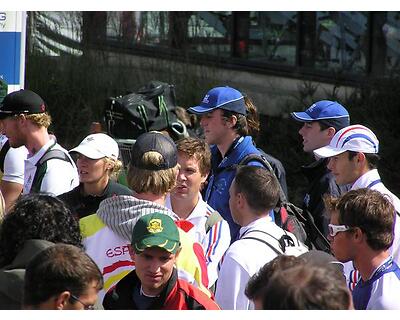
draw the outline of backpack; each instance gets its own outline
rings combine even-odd
[[[278,256],[282,254],[289,255],[298,256],[308,251],[307,247],[301,243],[297,238],[296,241],[291,238],[284,229],[284,235],[279,239],[264,231],[260,230],[251,230],[245,234],[238,240],[246,239],[250,239],[258,241],[263,243],[273,250]],[[277,246],[272,245],[271,243],[259,238],[255,237],[247,236],[251,233],[254,233],[257,232],[267,235],[274,240]]]
[[[280,187],[280,194],[277,206],[274,210],[274,216],[275,222],[279,227],[292,233],[296,236],[298,240],[305,244],[310,249],[315,249],[322,250],[329,253],[330,251],[330,243],[317,227],[311,214],[308,210],[303,210],[287,200],[281,186]],[[246,165],[251,162],[255,161],[260,163],[276,177],[274,171],[268,161],[263,155],[249,154],[240,161],[239,165]]]
[[[38,162],[37,161],[36,167],[37,167],[33,180],[30,192],[32,193],[36,193],[40,192],[40,188],[42,183],[42,181],[47,170],[47,161],[51,159],[58,159],[66,161],[71,163],[72,164],[71,160],[67,155],[66,153],[61,150],[56,149],[52,149],[52,148],[55,144],[53,146],[49,148]]]
[[[167,130],[174,140],[188,136],[186,126],[177,118],[175,110],[176,108],[176,99],[174,86],[160,81],[152,81],[147,84],[136,91],[123,96],[109,98],[106,105],[105,116],[107,133],[114,138],[119,139],[135,139],[144,132]]]

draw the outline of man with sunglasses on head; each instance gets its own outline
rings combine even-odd
[[[400,309],[400,270],[389,251],[394,239],[394,226],[396,218],[395,210],[388,197],[378,191],[367,188],[355,189],[338,198],[325,198],[326,207],[330,213],[329,236],[332,251],[337,259],[342,262],[353,262],[361,277],[353,290],[353,301],[355,309],[363,310],[370,309],[381,310]]]
[[[351,185],[351,190],[366,188],[378,191],[387,196],[390,201],[393,205],[397,214],[394,227],[394,240],[391,246],[390,251],[396,263],[400,264],[400,224],[397,222],[400,218],[399,214],[400,210],[400,199],[388,190],[383,183],[378,172],[377,168],[379,157],[379,141],[375,134],[368,128],[362,125],[356,124],[344,128],[337,132],[327,146],[314,150],[314,154],[321,158],[329,158],[327,166],[334,176],[338,185]],[[353,267],[351,263],[344,264],[345,273],[349,287],[352,290],[360,277],[359,273]]]

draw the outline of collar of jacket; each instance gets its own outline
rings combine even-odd
[[[327,168],[328,158],[322,158],[324,159],[319,159],[308,165],[304,166],[301,167],[302,173],[305,175],[309,182],[311,182],[320,177],[330,172],[331,171]]]

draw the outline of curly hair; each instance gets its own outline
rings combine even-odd
[[[74,245],[82,248],[82,239],[78,222],[73,216],[71,212],[62,201],[53,196],[45,194],[29,194],[21,197],[14,205],[10,211],[5,217],[0,226],[0,267],[3,267],[11,263],[20,251],[27,240],[34,239],[46,240],[55,243],[62,243]]]

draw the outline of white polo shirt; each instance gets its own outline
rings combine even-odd
[[[78,172],[74,162],[69,155],[67,151],[58,144],[54,144],[54,140],[50,139],[37,153],[29,157],[25,161],[25,174],[23,194],[29,194],[31,190],[33,180],[37,169],[36,165],[49,148],[63,151],[72,160],[70,162],[59,159],[51,159],[47,161],[47,169],[41,184],[40,192],[50,193],[54,195],[59,195],[69,191],[79,185],[79,179]]]
[[[215,298],[222,310],[243,310],[254,309],[254,304],[246,296],[244,291],[249,280],[259,269],[276,257],[277,253],[266,244],[253,239],[238,239],[228,249],[223,260],[217,283]],[[279,227],[273,222],[271,216],[267,216],[256,220],[240,229],[240,238],[249,236],[252,230],[251,237],[256,237],[269,243],[276,249],[278,241],[263,233],[253,231],[258,230],[267,233],[279,240],[285,233],[285,231]],[[296,237],[289,232],[286,232],[296,243],[297,241]]]
[[[186,232],[192,236],[193,241],[200,243],[203,247],[206,260],[209,283],[209,288],[214,284],[218,277],[218,270],[219,264],[230,244],[231,239],[229,225],[225,220],[222,220],[212,226],[212,228],[206,233],[205,225],[208,218],[215,210],[204,201],[200,193],[199,194],[199,199],[197,204],[191,213],[185,220],[190,222],[194,226]],[[166,207],[172,210],[170,195],[169,193],[166,198]]]
[[[23,185],[24,183],[24,161],[27,157],[28,151],[25,146],[22,146],[18,148],[11,148],[7,152],[4,159],[4,169],[2,179],[4,181],[12,182],[17,183]],[[4,135],[0,135],[0,151],[8,140],[8,138]]]

